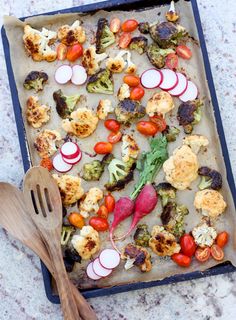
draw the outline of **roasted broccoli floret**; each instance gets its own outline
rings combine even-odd
[[[217,171],[208,167],[200,167],[198,171],[198,174],[203,177],[202,178],[200,183],[198,187],[201,190],[209,188],[216,190],[217,190],[221,189],[222,185],[222,178],[221,174]]]
[[[143,247],[148,247],[149,245],[149,241],[151,237],[151,236],[148,230],[148,226],[145,224],[141,224],[143,225],[138,225],[134,235],[134,240],[136,245]]]
[[[129,49],[137,51],[141,56],[145,51],[146,53],[147,48],[148,40],[146,37],[142,36],[137,36],[139,37],[134,37],[132,38],[130,43],[129,45]]]
[[[101,176],[104,171],[104,166],[101,161],[97,160],[93,160],[93,161],[89,163],[85,163],[83,167],[83,173],[82,178],[87,181],[97,181],[99,180]]]
[[[89,93],[111,94],[115,93],[114,92],[114,84],[112,74],[108,69],[103,69],[101,70],[89,78],[87,84],[86,88]]]
[[[44,72],[36,71],[32,71],[26,76],[23,86],[24,84],[24,88],[28,90],[33,89],[37,92],[42,91],[45,83],[48,81],[48,75]]]
[[[163,183],[159,183],[156,187],[157,192],[158,194],[161,198],[162,205],[164,208],[167,204],[167,203],[176,198],[176,190],[170,183],[164,182]]]
[[[56,103],[56,108],[57,112],[61,118],[65,119],[66,118],[72,113],[76,105],[80,98],[80,94],[68,96],[64,95],[60,88],[59,90],[53,92],[53,98]]]
[[[81,263],[81,257],[78,253],[73,247],[71,243],[66,249],[64,252],[64,256],[67,258],[71,259],[72,261]]]
[[[194,125],[195,125],[200,122],[201,118],[201,103],[198,99],[193,101],[189,101],[181,103],[178,109],[177,116],[178,122],[179,120],[179,125],[182,125],[186,134],[190,134],[193,130]]]
[[[131,99],[127,98],[119,102],[118,106],[115,109],[115,113],[118,121],[121,123],[128,125],[133,121],[136,119],[137,119],[141,118],[145,116],[145,108],[141,105],[139,101],[129,100]]]
[[[67,244],[69,241],[72,235],[75,231],[75,228],[71,226],[62,226],[61,237],[61,245],[67,245]]]
[[[124,188],[126,184],[128,184],[133,178],[133,172],[136,166],[136,164],[135,160],[131,158],[128,162],[124,162],[118,159],[114,158],[110,163],[108,166],[109,174],[109,181],[105,186],[105,188],[109,191],[111,191],[120,190]]]
[[[174,50],[170,48],[166,49],[161,49],[156,43],[152,43],[154,44],[149,45],[147,49],[147,54],[148,58],[151,63],[152,64],[159,69],[164,67],[165,63],[165,57],[170,53],[174,53]]]
[[[149,27],[150,27],[148,22],[142,22],[140,23],[139,24],[138,28],[140,32],[140,33],[144,34],[148,34],[149,32]]]
[[[111,30],[110,30],[107,19],[103,18],[100,18],[98,21],[97,27],[96,38],[96,52],[99,53],[103,53],[107,47],[108,47],[114,43],[115,43],[115,36]]]
[[[176,139],[180,132],[180,129],[176,128],[178,127],[172,126],[171,127],[167,125],[165,130],[162,133],[165,135],[168,142],[172,142],[176,141]]]

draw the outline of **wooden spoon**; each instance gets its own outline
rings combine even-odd
[[[23,193],[18,189],[12,185],[8,183],[0,182],[0,225],[5,229],[15,238],[19,240],[37,254],[47,267],[51,274],[54,275],[53,265],[52,264],[46,247],[36,227],[29,214],[26,207]],[[97,320],[97,316],[93,310],[82,295],[78,291],[76,287],[71,283],[70,283],[78,309],[83,320]]]

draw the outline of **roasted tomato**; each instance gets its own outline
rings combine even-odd
[[[107,208],[104,204],[102,205],[101,205],[97,213],[98,216],[103,218],[106,219],[108,218],[108,213],[109,213]]]
[[[192,257],[194,254],[196,250],[196,246],[197,247],[194,240],[192,236],[188,234],[184,234],[180,239],[181,252],[185,255]]]
[[[210,250],[212,256],[215,260],[219,261],[223,260],[224,256],[224,253],[221,247],[216,244],[213,244]]]
[[[120,131],[118,132],[111,132],[108,136],[108,138],[107,138],[110,143],[113,144],[114,144],[120,141],[122,137],[122,133]]]
[[[57,46],[57,59],[62,61],[66,59],[67,53],[67,46],[65,44],[61,43]]]
[[[176,253],[172,255],[171,258],[175,263],[182,267],[189,267],[191,263],[191,258],[188,256],[181,253]]]
[[[95,230],[100,231],[107,231],[109,229],[109,225],[108,220],[101,217],[93,216],[95,217],[91,217],[89,221],[89,225],[93,227]]]
[[[127,32],[123,32],[120,37],[119,40],[119,47],[123,49],[127,48],[128,47],[130,43],[132,38],[131,34]]]
[[[149,136],[153,136],[158,132],[158,128],[156,124],[154,122],[148,121],[139,121],[137,124],[137,129],[141,134]]]
[[[49,158],[43,158],[40,163],[40,167],[41,166],[45,168],[49,170],[47,171],[51,171],[53,168],[52,160]]]
[[[105,120],[104,124],[107,129],[113,132],[118,132],[120,129],[120,124],[117,120],[113,119],[109,119]]]
[[[132,75],[127,75],[123,77],[123,79],[124,83],[128,84],[131,87],[136,87],[140,84],[140,80],[138,76]]]
[[[105,205],[109,213],[113,212],[115,207],[115,198],[110,194],[109,194],[105,196]]]
[[[110,29],[113,33],[117,33],[120,29],[121,25],[121,23],[120,19],[116,18],[113,18],[110,23]]]
[[[94,147],[94,151],[98,154],[108,154],[112,152],[112,148],[113,148],[111,143],[107,142],[98,142]]]
[[[128,19],[130,20],[127,20],[123,23],[122,23],[121,27],[122,31],[127,32],[132,32],[138,27],[138,23],[137,21],[133,19]]]
[[[211,251],[209,247],[203,248],[198,247],[195,252],[195,257],[198,261],[203,262],[207,261],[210,257],[211,253]]]
[[[190,59],[192,57],[192,53],[190,49],[185,45],[179,45],[178,47],[177,45],[176,51],[177,55],[182,58],[185,59]]]
[[[176,69],[178,66],[178,57],[177,55],[173,53],[169,53],[166,57],[165,64],[166,67],[170,69]]]
[[[136,87],[132,89],[130,93],[130,99],[133,100],[141,100],[145,93],[145,90],[141,87]]]
[[[76,44],[68,48],[66,57],[67,59],[68,60],[72,62],[76,61],[78,58],[82,56],[83,52],[83,48],[81,44]]]
[[[151,117],[150,116],[150,121],[155,123],[157,125],[159,133],[160,132],[161,132],[165,130],[167,125],[165,119],[160,115],[155,115]]]
[[[217,245],[222,248],[228,243],[229,235],[226,231],[224,231],[222,232],[217,235],[216,242]]]
[[[69,216],[68,217],[68,221],[69,221],[71,225],[75,226],[77,228],[82,229],[85,224],[84,219],[82,215],[76,212],[71,212]]]

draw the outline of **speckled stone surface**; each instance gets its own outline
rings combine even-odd
[[[222,275],[165,286],[152,288],[105,297],[91,299],[90,302],[97,312],[99,319],[106,320],[116,320],[120,319],[137,320],[160,319],[165,320],[220,319],[229,320],[236,319],[236,273]],[[39,260],[34,254],[9,236],[0,229],[0,320],[57,320],[62,319],[59,305],[50,304],[45,295]],[[236,24],[235,20],[236,2],[232,0],[198,0],[199,7],[217,93],[234,174],[236,178],[236,137],[235,133],[236,107],[236,62],[235,58],[236,46]],[[23,175],[23,171],[8,82],[3,54],[2,45],[0,45],[0,102],[1,106],[0,121],[0,179],[19,185]],[[40,0],[27,0],[23,1],[15,0],[0,0],[1,13],[13,15],[20,17],[78,5],[82,3],[96,1],[86,1],[56,0],[52,1]]]

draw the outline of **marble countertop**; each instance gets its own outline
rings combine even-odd
[[[108,320],[158,319],[160,316],[162,320],[222,319],[227,320],[236,319],[236,272],[202,279],[114,295],[105,297],[90,299],[90,302],[97,312],[99,319]],[[198,3],[219,103],[232,165],[234,175],[236,179],[236,139],[235,130],[236,108],[236,24],[235,20],[236,2],[232,0],[207,0],[197,0]],[[13,319],[22,320],[57,320],[62,319],[60,307],[52,304],[46,299],[39,260],[33,253],[11,237],[4,231],[0,229],[0,240],[1,244],[0,255],[0,320],[7,320]],[[3,54],[2,43],[0,49],[0,98],[1,104],[0,127],[0,181],[6,181],[19,185],[23,176],[23,170],[7,76]],[[14,15],[20,17],[64,8],[95,1],[55,0],[48,5],[48,0],[27,0],[23,1],[13,0],[0,0],[1,14]]]

